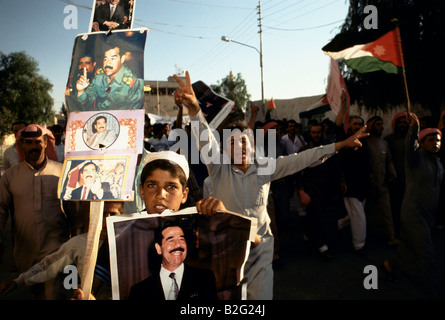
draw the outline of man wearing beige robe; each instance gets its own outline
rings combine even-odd
[[[54,148],[54,137],[48,129],[37,125],[30,125],[20,130],[18,137],[18,148],[19,164],[7,170],[0,181],[0,248],[2,244],[2,233],[8,219],[8,212],[12,207],[14,212],[13,226],[14,230],[14,248],[13,255],[19,272],[23,272],[52,252],[56,251],[60,245],[69,239],[70,233],[66,216],[62,209],[61,201],[57,197],[58,180],[62,170],[62,164],[57,161],[57,155]],[[38,299],[60,299],[58,284],[46,282],[43,286],[32,287],[32,292],[34,297]]]

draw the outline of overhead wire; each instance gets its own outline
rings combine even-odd
[[[298,11],[299,12],[303,9],[309,6],[313,5],[313,2],[308,2],[310,3],[303,4],[300,6],[292,10],[288,10],[281,15],[277,18],[273,17],[271,19],[271,17],[266,10],[263,20],[266,24],[274,23],[277,21],[281,23],[285,17],[290,15]],[[298,2],[301,3],[302,1]]]
[[[232,31],[224,35],[236,41],[250,45],[253,42],[258,42],[258,22],[252,19],[258,20],[257,13],[258,7],[252,8],[213,4],[184,0],[169,0],[169,1],[193,5],[201,6],[243,10],[250,10],[246,17],[237,25],[232,27],[222,26],[198,26],[184,25],[152,21],[148,21],[140,19],[134,19],[134,24],[143,27],[148,27],[150,30],[176,36],[201,40],[214,41],[219,41],[216,45],[212,47],[188,66],[188,69],[198,73],[202,70],[208,71],[229,59],[233,59],[234,55],[240,50],[243,50],[242,46],[237,44],[230,45],[222,42],[220,38],[223,35],[215,36],[202,36],[173,31],[168,31],[161,28],[153,27],[153,25],[185,29],[232,29]],[[321,28],[341,22],[342,20],[320,25],[314,26],[295,28],[277,28],[280,26],[312,13],[336,2],[334,1],[303,13],[283,22],[283,18],[303,9],[314,3],[312,2],[295,8],[296,5],[302,4],[303,0],[289,2],[285,0],[279,2],[272,0],[267,1],[262,1],[262,20],[276,20],[275,17],[281,20],[279,24],[272,25],[263,23],[262,25],[266,30],[285,31],[301,31]],[[92,8],[75,2],[71,0],[58,0],[58,1],[77,6],[86,9],[92,10]],[[251,46],[257,47],[255,44]]]
[[[224,8],[229,9],[234,9],[247,10],[251,10],[251,8],[243,7],[237,7],[229,6],[217,5],[213,4],[196,2],[183,0],[170,0],[168,1],[184,3],[189,4],[201,6],[212,7]]]
[[[289,22],[294,21],[299,18],[304,17],[316,11],[327,7],[337,2],[338,2],[338,0],[334,0],[327,4],[323,4],[323,5],[309,11],[307,11],[299,15],[295,16],[290,19],[283,21],[280,23],[274,26],[275,27],[285,24]],[[304,6],[304,7],[308,7],[306,6],[308,5]],[[303,7],[299,8],[299,9],[303,8]],[[289,13],[285,14],[288,15]]]
[[[190,70],[194,69],[195,67],[199,66],[203,68],[210,68],[215,65],[214,61],[219,61],[219,64],[232,54],[225,54],[220,60],[215,59],[223,55],[227,51],[236,50],[236,48],[232,49],[226,44],[222,43],[219,36],[218,38],[218,44],[207,51],[203,56],[199,57],[196,61],[189,65]],[[256,16],[256,12],[253,9],[240,23],[237,27],[233,28],[234,31],[228,33],[224,35],[232,38],[244,39],[243,36],[247,32],[246,28],[252,25],[245,22],[252,20],[251,19]]]
[[[337,24],[344,21],[344,19],[342,19],[333,22],[321,25],[309,27],[299,28],[287,28],[289,29],[272,27],[265,25],[263,25],[265,28],[270,29],[281,31],[302,31],[316,29],[321,28],[332,25]]]
[[[154,31],[188,38],[203,39],[215,39],[219,37],[208,37],[192,35],[188,34],[169,31],[150,26],[153,24],[172,27],[183,28],[208,29],[224,29],[228,26],[195,26],[174,24],[154,21],[148,21],[140,19],[134,19],[136,25],[143,27],[147,27]],[[341,20],[321,25],[308,27],[294,28],[278,28],[278,26],[286,23],[332,4],[337,1],[334,0],[328,4],[318,7],[299,16],[294,17],[290,20],[284,21],[277,25],[273,26],[262,24],[267,29],[282,31],[302,31],[320,28],[341,22]],[[183,3],[211,7],[217,7],[233,9],[252,10],[252,8],[227,6],[204,3],[182,0],[168,0],[170,1]],[[269,19],[270,17],[302,2],[304,0],[300,0],[285,7],[263,16],[263,21]],[[85,9],[92,10],[92,7],[86,6],[70,0],[58,0],[58,1],[76,6]],[[273,9],[282,4],[288,1],[284,0],[277,3],[272,0],[268,1],[265,1],[263,6],[263,12],[265,6],[269,4],[273,4]],[[295,11],[287,11],[284,15],[288,15]],[[301,9],[313,3],[309,3],[308,5],[297,8]],[[235,29],[241,27],[239,25],[233,28]]]
[[[294,2],[287,6],[279,9],[275,11],[270,13],[270,12],[265,15],[264,18],[267,19],[274,15],[278,14],[284,12],[282,11],[289,12],[285,10],[289,10],[288,9],[295,6],[301,3],[304,0],[302,0]],[[266,10],[268,9],[264,9],[262,10]]]
[[[262,9],[266,10],[269,9],[268,7],[270,3],[272,5],[275,7],[276,7],[280,5],[284,2],[286,2],[289,0],[283,0],[278,2],[275,0],[270,0],[268,1],[262,1],[261,4]]]

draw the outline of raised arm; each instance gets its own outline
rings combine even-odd
[[[409,128],[408,132],[405,138],[405,163],[410,166],[414,166],[418,164],[420,160],[418,151],[416,152],[419,148],[418,138],[420,123],[417,115],[413,113],[408,113],[407,117]]]
[[[345,91],[342,91],[341,98],[341,105],[336,117],[336,126],[338,127],[342,127],[343,125],[344,116],[347,103],[346,100],[346,95]]]
[[[178,128],[181,129],[183,124],[183,105],[180,103],[176,101],[175,102],[178,107],[178,111],[176,121],[176,127],[172,129],[174,129]]]
[[[259,108],[253,104],[253,102],[250,103],[251,109],[251,117],[248,124],[248,128],[252,130],[254,130],[255,121],[259,110]]]
[[[341,149],[348,148],[354,148],[355,150],[362,146],[362,144],[359,139],[369,136],[369,133],[363,133],[366,129],[366,125],[365,125],[353,135],[346,139],[335,143],[335,151],[340,151]]]
[[[200,111],[200,107],[192,86],[189,73],[186,70],[186,83],[184,84],[182,80],[176,75],[173,76],[178,83],[180,88],[175,91],[174,95],[176,103],[181,103],[188,108],[189,113],[192,124],[191,129],[192,136],[196,139],[199,151],[204,153],[200,155],[206,159],[204,163],[209,166],[213,161],[208,161],[210,154],[220,157],[220,150],[218,142],[203,115]],[[204,137],[201,135],[204,134]]]
[[[200,109],[199,104],[193,89],[188,71],[186,71],[186,83],[184,84],[182,80],[176,75],[173,76],[179,85],[181,87],[175,91],[174,96],[176,103],[180,102],[188,108],[189,114],[190,116],[194,116],[198,113]]]

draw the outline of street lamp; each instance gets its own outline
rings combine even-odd
[[[256,47],[246,44],[233,40],[225,36],[223,36],[222,35],[221,40],[227,42],[232,42],[248,47],[255,49],[259,54],[260,55],[260,59],[261,77],[261,88],[262,102],[263,110],[265,106],[264,93],[264,85],[263,66],[263,58],[262,49],[261,51],[256,48]]]

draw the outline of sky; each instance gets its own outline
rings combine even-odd
[[[210,85],[216,84],[232,72],[236,76],[239,72],[246,83],[252,101],[261,100],[261,87],[259,10],[261,6],[263,73],[264,97],[266,101],[270,99],[289,99],[324,94],[329,70],[329,58],[321,50],[338,32],[347,14],[349,0],[228,0],[223,1],[209,0],[136,0],[133,29],[148,28],[144,57],[144,79],[164,81],[175,73],[189,71],[192,82],[200,80]],[[64,101],[64,92],[71,63],[71,57],[76,36],[88,32],[94,0],[1,0],[0,22],[3,30],[0,34],[0,49],[5,55],[13,52],[24,51],[38,62],[40,74],[49,80],[53,85],[54,112],[59,112]],[[77,28],[66,29],[64,23],[72,12],[64,11],[70,4],[77,8]],[[225,42],[220,39],[223,35],[237,42]]]

